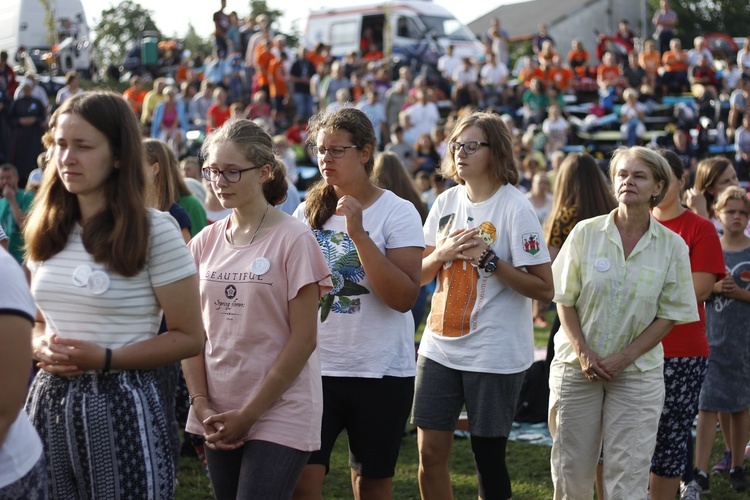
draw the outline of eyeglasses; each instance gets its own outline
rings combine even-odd
[[[218,182],[220,175],[229,183],[238,183],[241,179],[241,174],[244,172],[261,168],[258,166],[241,169],[232,169],[220,170],[213,168],[206,167],[202,169],[204,178],[211,182]]]
[[[328,154],[334,158],[340,158],[344,156],[347,149],[358,149],[358,146],[354,145],[348,146],[334,146],[330,148],[326,148],[321,146],[310,146],[309,148],[312,154],[319,158],[324,158]]]
[[[486,142],[480,141],[469,141],[464,143],[454,142],[450,142],[448,145],[450,152],[455,155],[463,148],[466,155],[471,155],[477,152],[480,146],[490,146],[490,144]]]

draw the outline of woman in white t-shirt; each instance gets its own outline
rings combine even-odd
[[[437,278],[437,286],[419,350],[413,420],[417,426],[420,459],[419,482],[423,499],[437,497],[451,491],[449,460],[455,426],[462,407],[466,406],[481,498],[507,499],[511,497],[511,485],[505,461],[505,449],[525,371],[533,362],[532,299],[549,302],[554,294],[549,255],[538,218],[531,204],[515,186],[518,176],[513,157],[510,133],[498,115],[477,112],[466,116],[457,123],[448,140],[450,155],[445,157],[441,170],[443,176],[453,178],[459,185],[442,193],[433,205],[424,228],[426,247],[422,264],[422,284]]]
[[[2,344],[0,351],[0,377],[3,381],[0,391],[0,473],[0,499],[47,499],[47,481],[41,441],[22,408],[29,378],[29,359],[31,355],[31,333],[36,313],[36,308],[23,272],[13,257],[4,249],[0,249],[0,281],[4,284],[0,289],[0,340]]]
[[[274,141],[260,126],[246,119],[230,121],[209,136],[203,147],[204,176],[230,215],[201,231],[189,245],[199,271],[203,321],[207,335],[202,355],[182,362],[191,402],[187,431],[205,435],[206,456],[216,498],[291,498],[296,481],[311,452],[320,447],[320,422],[323,404],[316,344],[317,331],[316,318],[319,296],[331,289],[330,271],[312,234],[306,226],[273,206],[284,201],[287,191],[286,171],[281,160],[274,155]]]
[[[197,280],[190,254],[171,216],[146,208],[144,154],[138,122],[127,102],[120,95],[104,92],[88,92],[67,99],[51,118],[53,157],[24,229],[33,292],[39,311],[34,331],[33,354],[39,367],[25,406],[44,446],[51,498],[172,498],[175,474],[156,368],[199,354],[202,341]],[[156,335],[164,312],[168,331]]]
[[[349,441],[351,477],[355,498],[391,498],[392,483],[404,428],[409,414],[414,388],[414,322],[410,311],[419,293],[420,258],[423,248],[420,217],[412,203],[374,185],[370,180],[377,144],[373,125],[362,111],[348,106],[334,113],[319,114],[311,120],[309,140],[323,177],[309,192],[305,203],[294,214],[311,226],[331,270],[334,288],[321,300],[319,332],[324,408],[320,451],[313,453],[298,483],[295,496],[301,498],[319,498],[333,447],[340,433],[346,429]]]

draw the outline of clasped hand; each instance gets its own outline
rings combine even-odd
[[[105,348],[90,342],[69,338],[64,338],[54,333],[38,338],[34,343],[33,357],[38,361],[37,366],[46,372],[65,377],[80,375],[89,370],[98,370],[103,369],[105,361]]]
[[[245,436],[257,421],[259,417],[251,416],[245,408],[238,410],[232,410],[222,413],[218,413],[208,406],[195,409],[196,415],[201,422],[204,428],[204,435],[205,445],[211,449],[217,450],[228,451],[236,449],[243,445]]]

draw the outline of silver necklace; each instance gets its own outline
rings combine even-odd
[[[263,216],[258,226],[252,236],[250,242],[246,245],[251,245],[254,241],[256,237],[264,223],[270,204],[267,203]],[[234,246],[235,245],[233,237],[233,230],[230,229],[229,234],[230,243]]]

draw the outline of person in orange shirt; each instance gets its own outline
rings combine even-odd
[[[662,77],[662,89],[664,93],[671,91],[679,92],[688,89],[688,77],[687,73],[688,67],[687,53],[681,49],[681,41],[674,37],[670,42],[670,50],[664,53],[662,57],[662,63],[664,70]]]
[[[586,76],[588,70],[590,55],[585,49],[583,43],[580,39],[574,39],[572,42],[572,49],[567,56],[568,63],[571,69],[580,77]]]
[[[545,71],[540,66],[538,60],[534,57],[529,57],[529,64],[519,72],[518,80],[520,83],[515,88],[516,96],[518,101],[521,101],[522,97],[526,90],[530,88],[532,80],[537,79],[544,83],[546,79]]]
[[[271,50],[273,46],[273,41],[269,39],[260,45],[256,51],[254,64],[256,72],[257,83],[261,90],[270,95],[270,83],[271,79],[270,66],[271,62],[275,59]]]
[[[130,78],[130,87],[123,92],[123,96],[128,103],[137,115],[139,117],[141,117],[143,101],[147,93],[144,89],[142,79],[137,75]]]
[[[554,61],[548,73],[550,83],[562,93],[570,93],[572,81],[574,77],[573,71],[569,68],[563,65],[558,61]]]
[[[647,40],[644,45],[644,49],[638,57],[638,64],[646,73],[648,79],[648,83],[652,89],[656,89],[658,80],[658,72],[661,65],[661,55],[656,49],[656,43],[652,40]]]
[[[616,61],[615,56],[610,52],[605,52],[602,58],[602,64],[597,67],[597,83],[599,87],[600,101],[603,108],[608,111],[612,109],[614,98],[616,96],[620,97],[622,90],[622,72]]]
[[[271,116],[275,124],[279,123],[279,119],[284,118],[285,102],[287,98],[287,85],[286,81],[287,77],[285,63],[288,57],[286,52],[281,51],[278,58],[273,58],[269,65],[270,87],[270,93],[273,103]]]

